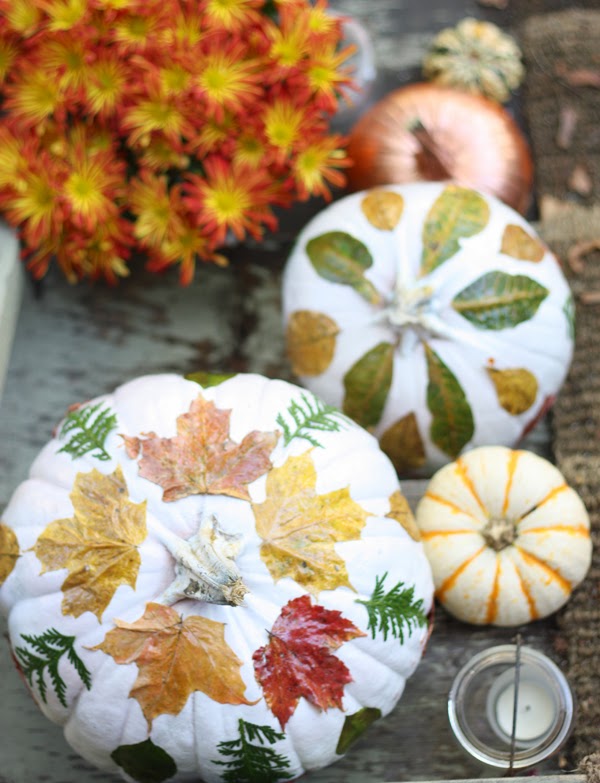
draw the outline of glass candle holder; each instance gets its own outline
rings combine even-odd
[[[525,769],[535,765],[555,754],[567,739],[573,727],[575,712],[573,695],[568,682],[558,667],[548,658],[534,649],[519,645],[500,645],[477,654],[457,674],[450,692],[448,706],[450,724],[459,743],[471,755],[486,765],[504,769]]]

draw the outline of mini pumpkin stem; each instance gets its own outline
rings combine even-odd
[[[499,551],[511,545],[517,537],[516,527],[514,523],[504,518],[492,518],[487,523],[482,532],[482,535],[488,545],[495,550]]]
[[[202,520],[199,530],[192,538],[185,540],[163,531],[162,541],[176,560],[175,579],[157,600],[162,604],[171,605],[186,598],[218,604],[241,605],[248,590],[244,584],[234,560],[240,549],[239,537],[228,534],[220,527],[217,520],[213,515]]]

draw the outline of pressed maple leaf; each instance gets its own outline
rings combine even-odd
[[[214,403],[200,396],[192,402],[189,411],[177,417],[177,436],[170,438],[162,438],[151,432],[144,438],[124,436],[128,456],[135,459],[141,454],[139,465],[140,475],[163,487],[163,501],[170,501],[196,494],[221,494],[243,499],[251,499],[246,486],[271,469],[270,455],[280,435],[276,432],[253,431],[247,434],[239,444],[230,439],[230,410],[218,409]]]
[[[257,531],[263,540],[261,555],[275,581],[288,576],[303,585],[313,594],[341,586],[351,587],[344,560],[335,552],[335,545],[339,542],[359,539],[368,514],[360,505],[353,500],[347,487],[321,495],[316,492],[316,470],[309,451],[298,456],[289,457],[281,467],[272,469],[266,479],[266,501],[253,505]]]
[[[176,715],[182,710],[191,694],[196,691],[201,691],[220,704],[253,704],[244,697],[245,685],[240,674],[241,661],[225,641],[223,624],[201,616],[194,615],[183,618],[173,608],[149,602],[142,617],[132,623],[115,620],[116,628],[107,633],[103,642],[93,649],[102,651],[109,655],[119,664],[135,663],[138,668],[138,675],[128,696],[137,700],[149,725],[153,719],[162,714]]]
[[[350,621],[344,618],[339,611],[329,610],[322,606],[312,604],[309,596],[305,595],[288,602],[275,622],[269,634],[269,642],[253,654],[255,677],[262,687],[268,705],[283,729],[294,712],[301,696],[322,710],[333,708],[343,709],[342,701],[344,686],[353,680],[347,667],[334,653],[344,642],[366,635]]]
[[[90,472],[77,474],[70,497],[74,508],[73,518],[56,520],[49,524],[36,541],[34,551],[43,566],[42,573],[66,568],[69,573],[62,585],[63,596],[62,607],[63,614],[78,617],[86,611],[92,612],[100,619],[118,587],[125,584],[135,588],[141,560],[137,547],[146,539],[146,503],[133,503],[128,497],[126,483],[121,470],[118,466],[112,474],[105,475],[94,469]]]

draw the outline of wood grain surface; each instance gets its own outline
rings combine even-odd
[[[41,287],[27,284],[0,412],[0,506],[4,506],[14,488],[26,477],[28,467],[69,404],[96,396],[137,375],[168,371],[220,370],[257,372],[272,377],[293,378],[284,356],[280,310],[280,277],[285,258],[299,228],[323,205],[317,199],[282,213],[280,230],[260,244],[251,243],[232,249],[229,268],[203,267],[190,287],[180,289],[175,275],[151,276],[140,267],[118,287],[69,285],[57,274],[50,274]],[[425,656],[393,714],[372,728],[339,764],[306,777],[313,783],[394,781],[494,777],[498,772],[483,769],[456,746],[447,721],[447,697],[454,675],[471,656],[488,647],[513,641],[515,630],[473,628],[454,621],[439,608],[436,615],[434,632]],[[67,746],[60,727],[52,725],[41,715],[15,672],[8,653],[4,620],[0,620],[0,781],[7,783],[106,783],[117,779],[92,769]],[[511,18],[477,3],[451,0],[341,0],[331,5],[364,21],[375,43],[378,77],[368,100],[418,77],[420,59],[432,33],[470,14],[506,24]],[[550,619],[522,628],[523,642],[557,657],[553,652],[554,624]],[[423,490],[423,482],[406,482],[403,487],[414,505]],[[556,758],[539,771],[559,771]],[[352,122],[351,111],[342,122]]]

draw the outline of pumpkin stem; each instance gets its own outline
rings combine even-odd
[[[511,545],[517,536],[515,523],[503,518],[492,518],[487,523],[482,532],[482,535],[488,545],[496,551],[499,551]]]
[[[211,603],[238,606],[242,604],[244,596],[248,591],[242,580],[234,559],[240,548],[239,537],[228,534],[220,527],[217,520],[213,515],[202,520],[198,532],[188,540],[181,539],[165,530],[161,530],[161,539],[175,559],[175,579],[156,601],[169,605],[184,599],[192,599]]]
[[[420,149],[415,156],[418,171],[423,179],[428,180],[437,181],[451,179],[452,176],[443,159],[443,152],[428,130],[419,119],[415,119],[409,127],[409,131],[420,145]]]

